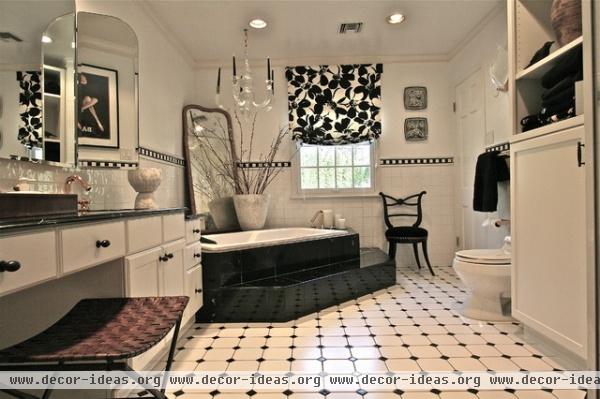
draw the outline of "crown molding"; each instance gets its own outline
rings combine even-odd
[[[177,51],[179,53],[190,68],[194,69],[195,65],[195,62],[189,51],[185,47],[176,37],[176,35],[164,24],[151,6],[147,2],[143,1],[135,1],[134,4],[136,4],[140,10],[148,16],[151,20],[158,28],[167,40]]]
[[[448,60],[452,59],[474,39],[496,16],[506,8],[506,2],[500,1],[463,39],[447,54]]]
[[[300,65],[308,65],[367,64],[382,63],[386,64],[401,63],[424,63],[447,62],[451,59],[445,54],[428,54],[426,55],[396,55],[392,56],[386,55],[360,56],[339,56],[317,57],[295,57],[271,59],[272,66],[282,67]],[[217,61],[207,61],[203,62],[197,61],[194,68],[195,70],[214,69],[225,66]],[[250,59],[251,66],[260,66],[265,64],[265,59]],[[229,63],[225,67],[229,67]]]

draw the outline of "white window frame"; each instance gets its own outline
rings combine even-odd
[[[317,189],[302,189],[301,184],[301,165],[300,167],[301,157],[300,144],[294,143],[295,156],[292,165],[293,172],[292,175],[293,184],[296,188],[296,198],[325,197],[370,197],[378,195],[377,192],[377,141],[373,140],[369,145],[370,149],[371,186],[363,188],[351,188],[329,189],[315,188]],[[336,165],[334,168],[341,167]]]

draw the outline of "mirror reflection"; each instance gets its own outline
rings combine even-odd
[[[0,52],[2,56],[0,60],[0,158],[6,158],[28,160],[39,162],[48,161],[74,164],[75,160],[74,123],[74,78],[75,46],[74,1],[47,1],[34,0],[30,1],[0,1]]]
[[[125,160],[130,161],[137,160],[138,132],[138,120],[137,89],[138,81],[138,45],[136,35],[129,25],[117,18],[93,13],[80,12],[77,16],[78,34],[78,79],[77,118],[78,154],[80,160],[95,160],[110,161]]]
[[[186,164],[189,192],[188,200],[192,214],[202,214],[205,218],[206,232],[219,232],[240,230],[233,203],[234,187],[234,161],[230,143],[232,128],[230,115],[225,110],[205,108],[197,105],[191,105],[184,108],[184,150],[186,157]]]

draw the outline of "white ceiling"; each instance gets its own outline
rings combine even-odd
[[[250,19],[258,17],[268,20],[269,26],[262,30],[250,29],[250,58],[260,58],[269,56],[275,60],[286,61],[305,58],[326,59],[346,57],[445,56],[452,52],[471,31],[499,4],[501,0],[431,0],[389,1],[369,0],[321,1],[311,0],[247,1],[211,0],[183,1],[150,0],[145,2],[146,8],[184,50],[195,63],[208,65],[230,62],[232,52],[241,55],[242,32]],[[361,33],[339,35],[339,25],[344,22],[365,22]],[[406,21],[398,25],[391,25],[386,22],[386,16],[394,12],[400,12],[406,15]]]

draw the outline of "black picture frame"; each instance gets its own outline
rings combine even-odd
[[[78,146],[99,148],[116,149],[120,149],[119,97],[118,70],[89,64],[78,64],[77,83],[77,136]],[[90,127],[90,133],[87,135],[82,135],[82,128],[86,127],[81,125],[81,104],[83,100],[82,96],[87,92],[95,92],[97,96],[92,99],[98,101],[94,105],[99,105],[105,114],[102,115],[97,112],[95,117],[91,112],[87,116]],[[87,77],[90,85],[88,76],[94,76],[94,86],[89,90],[82,89],[82,75]],[[103,132],[100,128],[96,130],[91,126],[95,123],[98,128],[98,119],[103,127],[107,125],[109,129],[108,138],[102,137]],[[101,87],[105,79],[107,88]],[[89,137],[95,135],[101,137]],[[104,116],[108,113],[108,117]]]

